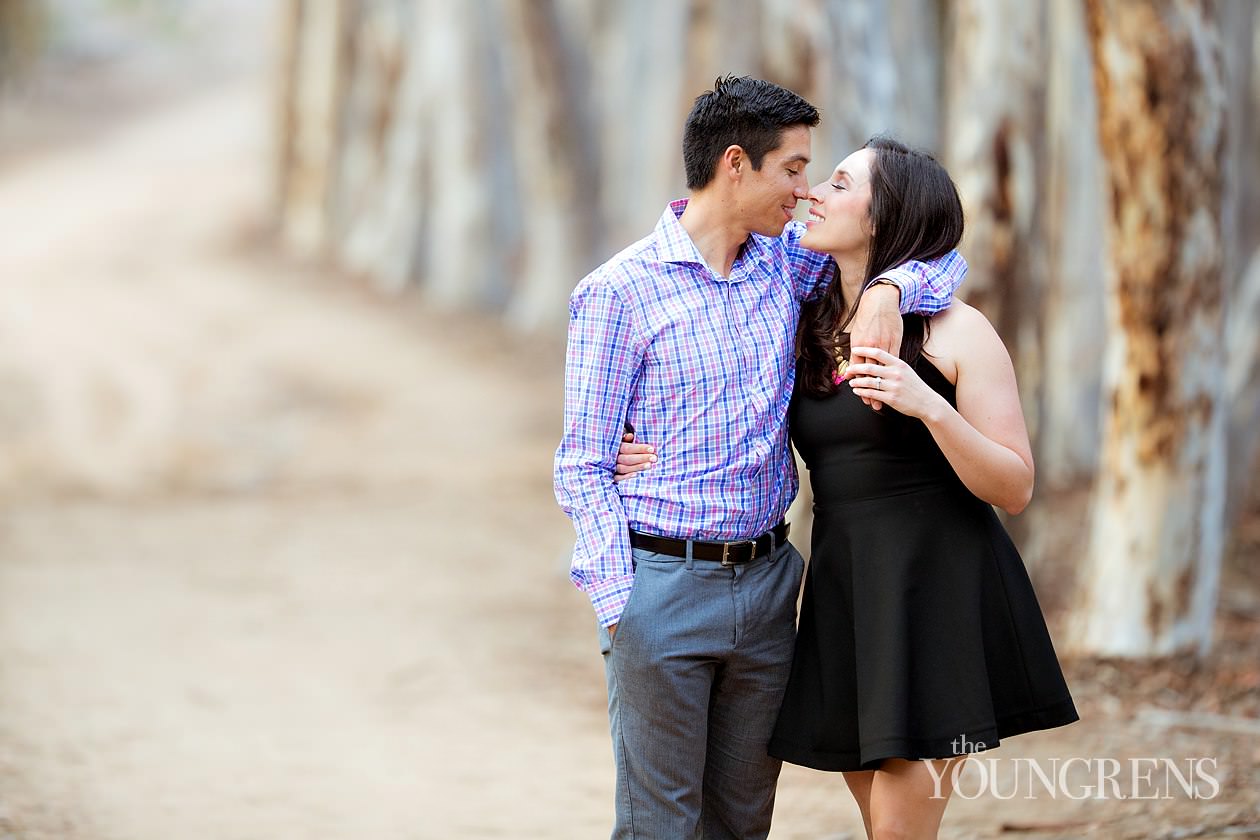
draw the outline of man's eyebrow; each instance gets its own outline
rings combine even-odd
[[[810,162],[809,156],[798,153],[786,159],[783,163],[794,163],[798,162],[806,164]]]

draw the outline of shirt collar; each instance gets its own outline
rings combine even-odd
[[[682,226],[679,220],[688,203],[688,199],[673,200],[663,213],[656,228],[657,250],[661,262],[706,265],[704,260],[687,232]]]
[[[688,264],[707,265],[687,232],[682,226],[679,220],[688,203],[688,199],[682,198],[671,202],[663,213],[656,228],[657,252],[662,262]],[[741,274],[741,268],[749,268],[764,261],[767,251],[761,237],[754,234],[749,236],[732,270],[732,279]]]

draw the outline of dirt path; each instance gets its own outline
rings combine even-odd
[[[0,824],[19,839],[593,837],[607,831],[611,779],[602,676],[588,605],[565,577],[572,531],[550,496],[550,457],[558,431],[560,347],[529,343],[530,353],[487,325],[428,314],[414,302],[383,302],[315,269],[302,269],[258,246],[265,152],[260,90],[245,85],[156,113],[95,143],[28,160],[0,182],[0,230],[20,232],[0,249],[1,422],[6,442],[0,477],[5,503],[0,530]]]
[[[261,209],[264,153],[259,90],[240,87],[156,114],[93,145],[31,160],[0,183],[0,229],[8,231],[0,255],[4,456],[1,479],[6,501],[0,525],[0,775],[4,824],[19,837],[145,838],[554,836],[557,824],[587,835],[602,818],[601,729],[598,658],[582,643],[586,617],[563,575],[568,526],[549,498],[547,442],[555,435],[558,392],[553,353],[546,371],[524,361],[484,326],[429,317],[409,303],[385,304],[250,247]]]
[[[611,772],[600,664],[588,606],[565,578],[571,529],[551,500],[550,459],[558,431],[560,347],[522,343],[479,323],[433,315],[413,301],[384,301],[276,256],[259,243],[266,152],[261,88],[243,84],[163,109],[92,144],[61,148],[8,169],[0,184],[0,435],[0,840],[265,840],[396,838],[588,838],[606,835],[611,807]],[[841,838],[859,826],[846,794],[833,778],[791,769],[784,775],[775,838]],[[995,836],[1004,818],[1109,820],[1140,812],[1137,804],[980,801],[956,803],[943,837]],[[1029,737],[1020,754],[1079,754],[1144,737],[1115,720],[1075,727],[1070,741]],[[1078,837],[1083,828],[1036,835]]]

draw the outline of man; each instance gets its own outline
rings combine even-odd
[[[578,531],[571,576],[594,603],[605,661],[617,782],[615,838],[764,838],[768,833],[780,764],[765,753],[792,660],[795,604],[804,565],[781,522],[798,488],[785,422],[794,380],[794,337],[801,301],[833,278],[831,259],[798,246],[804,227],[791,219],[797,202],[807,198],[812,127],[820,121],[816,109],[800,97],[767,81],[726,77],[697,99],[685,125],[683,151],[690,199],[671,203],[652,234],[614,257],[583,280],[572,294],[565,395],[565,429],[555,460],[556,496]],[[966,268],[953,253],[935,263],[902,265],[865,294],[852,334],[854,343],[898,349],[902,309],[928,313],[946,307]],[[626,422],[656,447],[657,462],[632,481],[613,485],[617,451]]]

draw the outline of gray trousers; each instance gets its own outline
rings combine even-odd
[[[805,562],[790,543],[751,563],[724,568],[715,561],[689,560],[635,549],[635,583],[613,639],[601,627],[600,635],[607,676],[611,730],[616,770],[616,821],[612,840],[705,840],[766,838],[769,830],[780,763],[766,753],[789,673],[793,650],[797,597]]]

